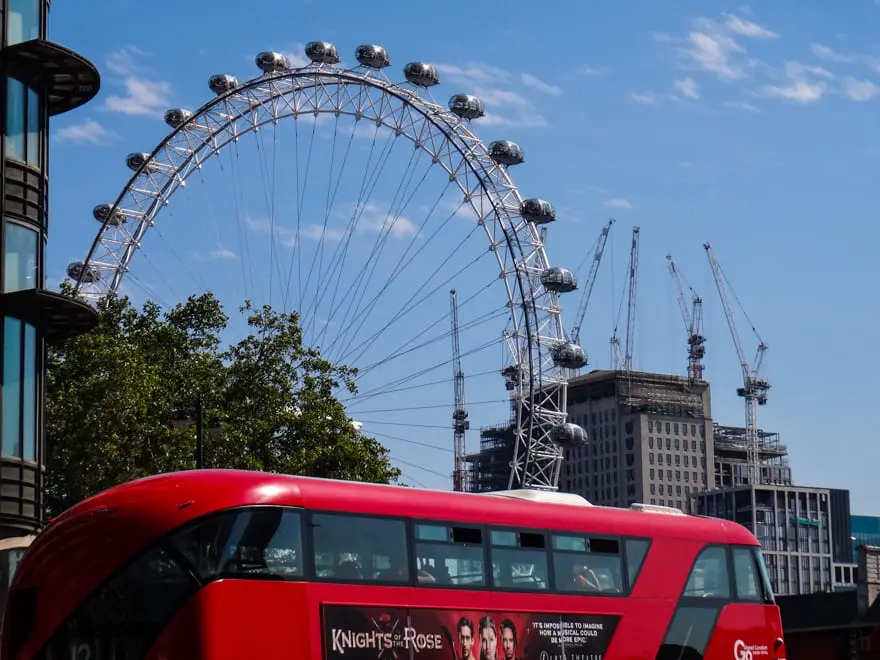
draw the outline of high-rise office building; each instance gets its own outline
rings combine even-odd
[[[568,390],[568,419],[586,429],[590,441],[584,446],[567,450],[560,486],[564,490],[581,494],[594,504],[610,506],[628,506],[635,501],[672,507],[687,511],[691,493],[711,486],[714,457],[709,384],[704,381],[691,382],[683,377],[645,372],[596,371],[571,379]]]

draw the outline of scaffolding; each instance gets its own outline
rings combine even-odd
[[[713,427],[715,461],[715,484],[717,488],[744,486],[750,485],[749,460],[749,445],[746,428],[725,426],[715,423]],[[757,429],[757,485],[792,485],[791,469],[788,462],[788,453],[787,446],[781,443],[780,434]]]

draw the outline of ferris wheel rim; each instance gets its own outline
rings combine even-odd
[[[110,208],[110,213],[99,229],[82,264],[87,269],[97,264],[102,272],[109,274],[108,264],[95,263],[95,256],[112,227],[114,217],[137,183],[172,141],[232,99],[254,92],[266,93],[258,105],[323,84],[366,86],[396,99],[404,107],[416,112],[423,124],[429,124],[443,135],[444,141],[456,151],[461,160],[459,167],[467,167],[492,205],[487,215],[500,227],[513,270],[506,271],[501,259],[496,255],[511,310],[510,317],[515,337],[520,343],[519,351],[508,345],[513,361],[523,369],[527,378],[520,378],[511,394],[530,409],[527,435],[532,437],[537,413],[565,414],[564,376],[560,403],[554,411],[537,402],[539,393],[546,397],[546,386],[541,375],[546,369],[542,348],[552,347],[566,341],[557,294],[546,290],[549,301],[543,306],[550,332],[543,331],[538,317],[534,278],[528,275],[530,270],[550,267],[541,236],[531,220],[516,221],[516,210],[499,203],[507,194],[519,205],[523,201],[520,191],[507,172],[507,166],[492,161],[485,142],[469,130],[467,123],[438,105],[365,67],[345,68],[315,64],[264,74],[240,83],[206,102],[160,140],[144,162],[131,176]],[[137,232],[130,233],[121,258],[113,268],[113,279],[103,295],[116,293],[133,257],[140,248],[140,241],[179,187],[195,169],[191,169],[184,178],[178,176],[198,153],[204,154],[203,163],[226,148],[234,139],[210,146],[214,139],[255,108],[251,107],[205,131],[207,138],[194,146],[190,153],[170,174],[137,224]],[[316,106],[298,111],[294,109],[275,120],[313,114],[352,114]],[[388,120],[390,116],[377,113],[357,116],[356,120],[371,120],[402,135]],[[272,86],[278,82],[301,80],[310,84],[279,91]],[[455,182],[478,217],[483,217],[467,190],[455,176]],[[256,131],[271,120],[246,125],[235,139]],[[517,225],[530,233],[531,254],[523,245]],[[404,131],[404,136],[437,161],[436,154]],[[75,283],[74,291],[82,295],[85,282],[79,278]],[[439,162],[453,180],[455,173]],[[499,175],[506,190],[492,178]],[[521,426],[517,412],[517,433],[523,433]],[[514,277],[515,287],[511,287],[510,276]]]

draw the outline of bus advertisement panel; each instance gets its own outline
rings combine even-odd
[[[417,657],[423,660],[551,660],[558,658],[576,658],[586,660],[603,660],[619,620],[617,615],[506,612],[494,611],[448,610],[325,605],[323,609],[324,641],[324,656],[326,660],[390,660]]]

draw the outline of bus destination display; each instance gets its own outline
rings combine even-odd
[[[504,612],[493,611],[445,610],[326,605],[322,610],[325,635],[324,655],[327,660],[399,660],[415,657],[425,660],[552,660],[556,658],[577,658],[581,660],[603,660],[619,619],[617,615]]]

